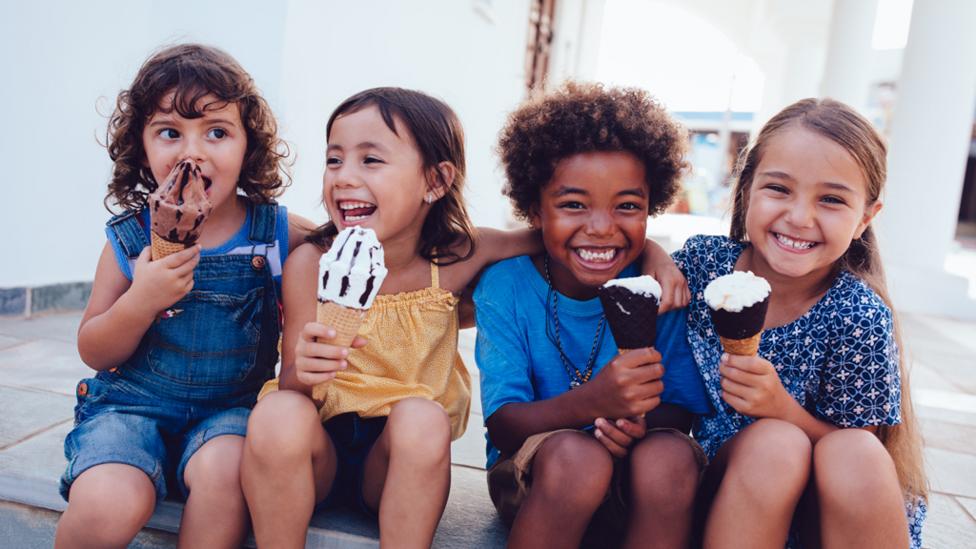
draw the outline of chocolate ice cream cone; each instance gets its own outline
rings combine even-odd
[[[598,289],[598,295],[611,331],[620,353],[639,348],[653,347],[656,337],[656,320],[659,304],[660,286],[652,277],[645,275],[640,277],[611,280]]]

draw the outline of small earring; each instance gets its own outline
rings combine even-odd
[[[433,196],[431,193],[427,193],[424,198],[424,202],[428,204],[432,204],[434,200]]]

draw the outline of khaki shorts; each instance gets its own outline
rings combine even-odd
[[[490,496],[503,522],[510,527],[529,492],[532,466],[535,456],[549,438],[557,434],[567,432],[584,434],[593,437],[590,433],[574,429],[560,429],[529,436],[514,456],[500,460],[486,473]],[[625,531],[628,513],[628,467],[615,467],[612,482],[604,501],[595,513],[583,539],[582,546],[602,546],[619,544]],[[648,434],[655,432],[669,432],[685,440],[691,446],[699,466],[699,473],[703,472],[707,463],[707,459],[700,445],[688,435],[675,429],[665,428],[648,429]]]

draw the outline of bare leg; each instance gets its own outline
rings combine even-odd
[[[785,421],[770,419],[760,419],[744,429],[725,444],[707,470],[702,494],[705,498],[714,490],[715,494],[707,517],[704,535],[704,547],[710,549],[730,547],[771,548],[781,549],[786,542],[793,514],[809,478],[812,448],[808,436],[797,427]]]
[[[332,485],[336,469],[336,456],[334,448],[320,422],[319,415],[312,401],[302,394],[291,391],[278,391],[268,395],[259,402],[250,415],[241,468],[242,487],[250,512],[257,544],[261,548],[287,547],[304,548],[308,526],[316,503],[324,499]]]
[[[699,471],[698,461],[688,441],[673,433],[665,432],[653,432],[636,444],[630,453],[630,478],[631,508],[626,539],[623,546],[627,549],[668,547],[679,548],[689,547],[695,497],[698,485]]]
[[[514,521],[509,538],[509,548],[533,548],[543,546],[553,548],[579,547],[585,531],[594,514],[604,500],[612,480],[613,464],[610,453],[595,439],[582,433],[557,433],[546,440],[535,456],[532,466],[532,482],[529,492]]]
[[[383,432],[367,457],[364,467],[363,497],[367,505],[379,511],[380,547],[430,547],[446,503],[450,486],[450,448],[451,430],[448,416],[439,404],[422,398],[407,398],[394,405]]]
[[[832,433],[819,440],[814,449],[813,459],[816,495],[820,513],[820,534],[823,546],[828,549],[845,548],[909,548],[908,529],[903,497],[894,464],[887,450],[875,435],[862,429],[843,429]]]
[[[190,493],[184,508],[179,534],[178,547],[232,548],[241,546],[247,533],[248,513],[241,488],[240,469],[244,438],[236,435],[217,436],[208,441],[189,459],[184,472],[184,481]]]
[[[156,502],[156,490],[150,478],[141,470],[133,466],[116,463],[109,463],[92,467],[81,474],[71,486],[68,507],[59,521],[55,537],[55,548],[60,549],[89,548],[124,548],[132,541],[152,515]]]

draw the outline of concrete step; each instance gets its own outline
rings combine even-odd
[[[59,497],[56,479],[40,478],[0,472],[0,536],[4,546],[28,549],[52,547],[56,524],[67,504]],[[507,531],[499,520],[489,499],[483,470],[455,464],[452,468],[452,484],[449,500],[432,546],[441,548],[474,547],[485,548],[504,547]],[[354,511],[319,512],[313,517],[305,546],[310,548],[347,549],[378,548],[378,528],[374,521]],[[164,501],[157,508],[149,522],[130,547],[141,548],[174,547],[183,506],[178,502]],[[254,539],[249,537],[246,545],[254,548]]]

